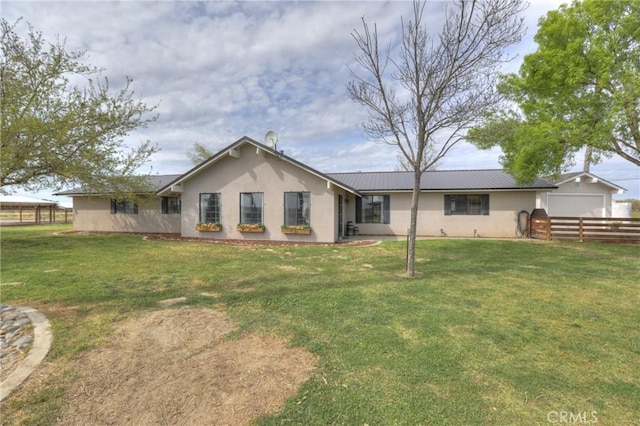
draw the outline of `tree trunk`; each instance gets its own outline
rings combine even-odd
[[[590,167],[592,162],[593,150],[592,146],[587,146],[585,152],[585,156],[583,166],[583,172],[590,172]]]
[[[418,166],[414,171],[414,179],[412,196],[410,224],[408,244],[407,257],[407,267],[406,272],[409,277],[415,277],[415,253],[417,230],[417,221],[419,201],[420,191],[420,183],[422,172]]]

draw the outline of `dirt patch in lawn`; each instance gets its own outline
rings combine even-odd
[[[236,329],[223,313],[207,309],[183,308],[156,311],[134,321],[130,320],[118,326],[112,335],[112,344],[89,351],[80,359],[76,370],[81,376],[66,395],[60,424],[76,425],[81,424],[106,425],[133,424],[139,425],[172,424],[214,424],[237,425],[245,424],[258,416],[279,411],[287,398],[295,394],[300,383],[306,380],[314,367],[316,360],[308,351],[300,348],[289,348],[285,339],[247,335],[239,339],[223,339],[227,334]]]

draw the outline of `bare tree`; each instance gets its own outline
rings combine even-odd
[[[447,6],[445,21],[437,37],[432,37],[426,27],[425,12],[426,3],[413,0],[413,19],[407,23],[401,18],[402,36],[399,48],[393,52],[389,46],[381,52],[375,23],[372,30],[363,17],[362,32],[355,30],[352,34],[358,48],[354,58],[361,69],[351,70],[353,79],[347,87],[350,98],[368,109],[370,119],[362,124],[367,138],[396,146],[410,165],[414,174],[407,265],[407,276],[415,276],[415,245],[421,175],[424,171],[446,155],[454,145],[464,138],[467,130],[482,119],[485,113],[499,106],[500,97],[495,89],[498,66],[511,59],[505,52],[506,48],[520,40],[524,29],[523,19],[517,16],[526,7],[521,0],[497,0],[475,1],[457,0]],[[423,161],[430,150],[436,154],[428,161]]]
[[[432,149],[430,151],[425,153],[422,162],[421,169],[424,171],[433,171],[438,169],[439,165],[439,160],[433,161],[433,157],[438,154]],[[414,169],[411,163],[400,151],[397,155],[397,159],[398,163],[395,170],[409,172],[414,170]],[[427,146],[426,149],[429,150],[432,146]]]

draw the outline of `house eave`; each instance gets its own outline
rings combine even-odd
[[[435,189],[423,188],[419,191],[422,193],[468,193],[493,192],[548,192],[556,189],[559,187],[554,186],[552,187],[516,188],[451,188]],[[373,189],[369,190],[360,190],[361,193],[365,195],[371,194],[394,193],[413,193],[412,189]]]

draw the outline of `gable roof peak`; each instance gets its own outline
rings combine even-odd
[[[584,171],[579,171],[577,172],[570,172],[562,174],[555,176],[544,178],[557,185],[564,184],[573,180],[581,179],[584,177],[591,179],[591,183],[601,183],[612,188],[620,193],[624,192],[627,190],[620,186],[601,178],[593,173]]]
[[[179,185],[191,177],[209,167],[218,161],[229,156],[235,156],[234,150],[246,144],[251,144],[257,148],[275,156],[279,159],[287,162],[305,171],[321,178],[356,195],[360,195],[356,189],[328,175],[314,169],[284,154],[284,151],[280,151],[259,142],[252,138],[247,136],[243,136],[231,144],[220,150],[208,159],[202,162],[163,187],[158,189],[157,194],[161,195],[167,191],[174,185]]]

